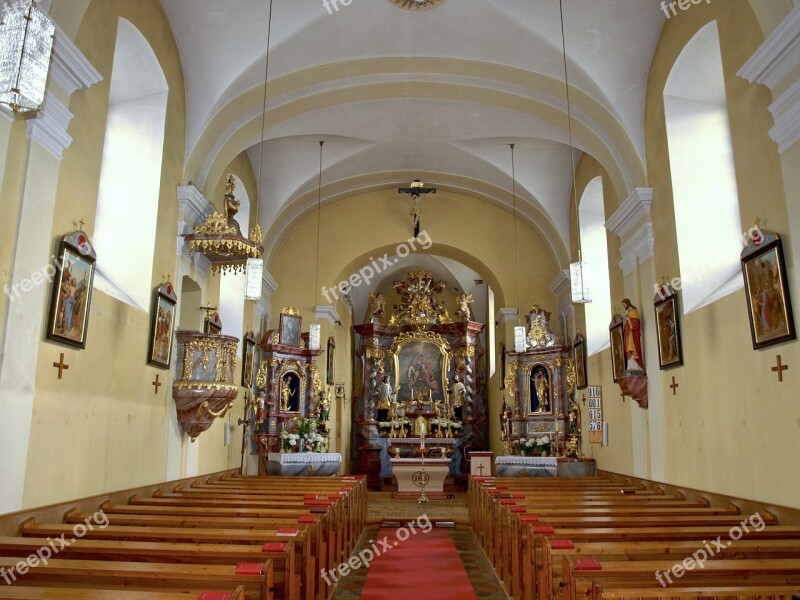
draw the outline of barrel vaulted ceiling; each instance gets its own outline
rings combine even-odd
[[[369,190],[391,189],[418,177],[432,185],[482,198],[511,210],[512,202],[510,142],[515,144],[519,212],[546,239],[556,264],[563,268],[568,261],[570,198],[572,182],[559,0],[446,0],[430,10],[403,10],[390,0],[351,0],[348,6],[326,9],[322,0],[274,0],[264,135],[262,125],[269,0],[161,0],[176,36],[186,80],[187,114],[186,177],[209,196],[231,159],[246,150],[263,181],[260,220],[267,233],[267,255],[294,224],[316,208],[319,140],[325,139],[323,202]],[[564,0],[564,22],[575,160],[586,152],[603,164],[620,198],[645,183],[643,113],[648,69],[665,16],[657,0]]]

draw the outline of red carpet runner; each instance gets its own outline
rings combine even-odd
[[[409,538],[401,542],[395,535],[396,530],[383,528],[379,531],[372,547],[382,552],[371,564],[361,596],[361,600],[478,600],[469,580],[450,533],[448,529],[433,529],[426,533],[418,530],[415,534],[401,530],[400,539],[409,533]],[[390,549],[380,542],[385,539]]]

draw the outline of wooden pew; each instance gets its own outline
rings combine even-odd
[[[594,582],[590,598],[598,600],[651,600],[672,599],[689,600],[713,598],[744,600],[789,600],[800,596],[800,586],[776,586],[756,584],[738,587],[729,585],[641,590],[639,587],[627,588],[619,586],[607,587],[598,582]]]
[[[674,579],[667,587],[674,589],[689,586],[698,587],[728,585],[740,586],[754,584],[765,585],[800,586],[800,560],[794,559],[753,559],[731,560],[722,559],[705,561],[703,567],[684,571],[682,577]],[[574,557],[566,556],[564,560],[565,584],[563,594],[564,600],[572,600],[589,597],[595,584],[612,585],[617,582],[649,590],[663,589],[654,574],[671,570],[675,564],[675,560],[645,561],[595,561],[596,565],[587,566]]]
[[[144,591],[135,591],[115,589],[111,590],[80,588],[41,587],[22,585],[0,587],[0,599],[7,600],[195,600],[209,600],[213,597],[217,600],[246,600],[244,586],[238,586],[234,589],[226,589],[208,590],[194,595],[183,592],[173,592],[158,591],[154,592]],[[221,595],[211,595],[210,591]]]
[[[61,559],[103,560],[137,562],[230,565],[262,562],[270,559],[273,564],[273,580],[277,599],[300,600],[300,578],[295,573],[295,552],[291,549],[292,541],[288,542],[286,550],[265,551],[262,547],[254,545],[230,544],[169,543],[82,539],[76,539],[60,550],[57,556]],[[42,546],[41,538],[2,536],[0,540],[0,556],[24,558],[36,553]]]
[[[20,584],[31,583],[43,587],[51,586],[62,587],[69,585],[82,587],[107,589],[115,586],[142,591],[157,591],[165,589],[174,591],[199,590],[214,586],[227,587],[244,586],[247,599],[273,600],[273,573],[271,560],[249,565],[244,570],[242,565],[199,565],[106,561],[50,559],[46,563],[42,562],[28,568],[26,573],[19,573],[15,576]],[[19,561],[9,557],[0,557],[0,568],[12,569]]]
[[[730,544],[723,544],[722,549],[710,544],[713,554],[708,552],[705,545],[709,540],[700,539],[668,541],[574,542],[567,540],[550,538],[544,542],[539,592],[539,599],[552,598],[563,582],[563,560],[564,556],[589,557],[604,561],[641,560],[659,560],[672,559],[678,563],[701,549],[710,560],[729,559],[786,558],[800,559],[800,538],[785,540],[762,540],[742,539]]]
[[[286,551],[295,553],[295,565],[300,565],[302,584],[302,596],[307,600],[313,600],[317,587],[318,574],[315,570],[314,558],[308,555],[308,543],[303,543],[303,537],[299,536],[289,540],[285,537],[277,535],[276,530],[205,528],[109,526],[86,532],[82,539],[89,540],[105,540],[173,543],[240,544],[256,545],[260,549],[267,543],[287,543]],[[41,538],[58,538],[63,535],[69,540],[73,534],[73,526],[68,524],[40,523],[31,520],[22,525],[20,532],[22,536]]]

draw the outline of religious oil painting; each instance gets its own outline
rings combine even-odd
[[[298,347],[300,346],[301,332],[301,316],[284,313],[280,313],[279,336],[279,344],[284,345]]]
[[[663,370],[682,365],[683,361],[681,336],[678,305],[677,295],[672,294],[656,302],[655,307],[660,369]]]
[[[253,376],[255,364],[255,354],[256,340],[254,331],[249,331],[244,337],[244,341],[242,371],[242,386],[249,388],[253,386]]]
[[[794,339],[796,337],[781,240],[775,239],[757,251],[752,252],[742,260],[749,319],[754,350],[774,344]]]
[[[610,328],[610,339],[612,363],[612,369],[614,382],[618,382],[622,376],[625,369],[625,356],[623,338],[623,323],[621,320],[612,324]]]
[[[546,366],[542,364],[537,364],[532,366],[528,383],[529,411],[530,414],[551,414],[553,406],[552,389],[552,380],[550,372]]]
[[[587,367],[586,340],[581,334],[577,334],[575,338],[573,346],[575,370],[576,370],[576,389],[584,389],[588,386],[587,379]]]
[[[421,394],[426,400],[430,398],[436,402],[444,401],[446,386],[444,378],[449,362],[449,355],[443,346],[429,341],[419,340],[405,343],[399,346],[395,355],[395,380],[398,384],[398,400],[403,401],[417,397]]]
[[[64,237],[60,244],[58,262],[56,266],[56,273],[53,283],[49,318],[46,337],[51,340],[80,348],[85,348],[93,285],[96,255],[86,235],[81,230]]]
[[[171,283],[167,281],[156,289],[154,297],[153,309],[151,313],[151,322],[148,359],[148,363],[167,369],[170,365],[171,352],[173,344],[173,326],[175,322],[177,298]]]
[[[326,364],[326,385],[332,385],[335,383],[335,352],[336,348],[335,339],[331,336],[327,341]]]

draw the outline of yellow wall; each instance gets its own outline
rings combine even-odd
[[[747,498],[800,507],[800,491],[796,461],[781,459],[800,455],[799,415],[791,370],[786,372],[782,384],[770,369],[780,353],[784,363],[795,364],[800,358],[800,344],[794,341],[759,351],[752,350],[744,291],[740,291],[682,318],[684,366],[667,371],[649,371],[650,390],[660,386],[664,393],[665,473],[667,482]],[[653,189],[652,219],[655,239],[654,273],[670,277],[680,276],[677,248],[663,102],[665,81],[682,48],[700,28],[715,18],[718,23],[743,228],[748,229],[758,215],[767,222],[766,228],[788,235],[787,208],[778,149],[767,133],[774,123],[766,107],[773,101],[768,90],[737,77],[736,72],[764,40],[747,1],[732,1],[697,5],[666,22],[652,62],[648,83],[645,119],[648,179]],[[604,385],[604,418],[610,422],[610,447],[584,445],[584,450],[598,458],[599,468],[633,474],[630,439],[634,434],[630,419],[643,417],[645,430],[654,425],[636,408],[622,407],[618,392],[611,383],[609,350],[589,359],[589,381]],[[646,274],[636,284],[642,295],[642,315],[645,320],[654,318],[651,303],[654,280]],[[608,245],[612,272],[612,305],[620,305],[619,269],[614,266],[620,255]],[[679,384],[677,397],[668,386],[673,375]],[[616,207],[606,196],[606,215],[612,214]]]

